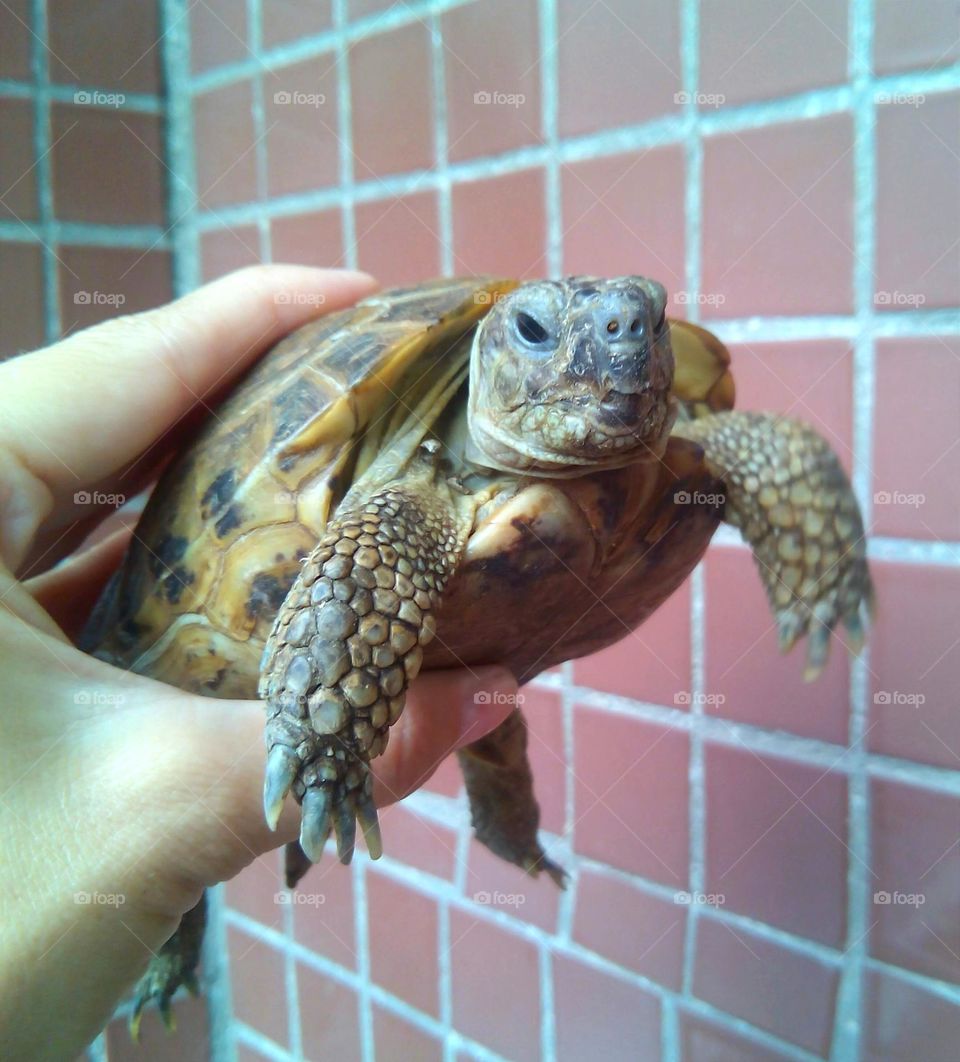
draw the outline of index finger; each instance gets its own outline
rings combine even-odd
[[[159,309],[105,322],[47,348],[0,365],[0,392],[4,408],[0,423],[0,448],[8,457],[0,472],[6,482],[0,494],[15,498],[15,504],[7,507],[8,521],[0,530],[0,549],[13,566],[23,556],[41,521],[70,502],[78,489],[101,482],[143,452],[174,423],[246,367],[256,355],[317,313],[318,304],[326,311],[346,306],[374,289],[374,281],[364,273],[279,265],[251,267],[227,276]]]

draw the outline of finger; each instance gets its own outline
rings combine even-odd
[[[276,831],[271,831],[263,819],[264,715],[261,702],[220,701],[165,692],[166,711],[150,710],[148,732],[138,736],[137,753],[124,752],[127,771],[143,781],[150,811],[139,813],[137,829],[159,839],[151,854],[157,865],[169,867],[172,859],[191,859],[195,879],[208,885],[233,876],[257,856],[299,836],[300,811],[292,797],[286,801]],[[511,712],[517,687],[514,677],[500,667],[424,673],[410,689],[404,714],[392,730],[388,750],[373,764],[376,781],[375,798],[380,807],[397,801],[427,780],[448,754],[488,733]],[[136,805],[137,797],[128,794],[128,806]],[[489,694],[478,703],[478,692]]]
[[[103,540],[73,556],[63,564],[37,577],[24,581],[24,587],[47,612],[70,639],[75,642],[109,579],[120,563],[134,528],[132,526],[119,528]]]
[[[0,427],[0,449],[11,454],[13,467],[0,469],[19,502],[11,521],[0,532],[0,546],[16,566],[40,520],[65,508],[80,488],[99,483],[146,450],[165,430],[233,378],[263,350],[317,313],[318,305],[326,312],[349,304],[373,289],[374,280],[361,273],[294,266],[257,266],[233,273],[162,308],[105,322],[50,347],[0,364],[0,390],[5,408]]]

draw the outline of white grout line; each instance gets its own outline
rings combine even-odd
[[[349,42],[347,22],[347,0],[333,0],[332,8],[335,39],[338,110],[338,125],[337,134],[340,184],[336,191],[336,204],[341,210],[344,265],[348,268],[357,268],[357,252],[354,204],[356,200],[353,161],[352,99],[349,66]]]
[[[434,143],[438,224],[438,235],[440,247],[440,271],[443,276],[452,276],[454,271],[452,193],[448,170],[448,148],[449,144],[445,60],[440,13],[430,15],[428,26],[430,32],[434,123]]]
[[[97,96],[117,96],[116,89],[103,89],[92,85],[64,84],[51,83],[47,86],[49,99],[53,102],[78,105],[91,105],[86,101],[77,102],[76,96],[84,94],[92,99]],[[122,102],[103,105],[121,113],[132,113],[163,114],[165,105],[164,96],[146,93],[124,93]],[[0,101],[7,99],[31,99],[35,97],[36,87],[32,82],[0,78]]]
[[[47,342],[52,342],[60,337],[61,329],[58,264],[55,247],[52,140],[51,120],[48,35],[48,14],[45,0],[32,0],[32,19],[31,63],[34,91],[34,146],[36,162],[36,182],[38,201],[38,217],[39,239],[42,244],[44,315]]]

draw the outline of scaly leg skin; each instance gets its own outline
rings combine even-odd
[[[519,709],[515,709],[493,732],[457,752],[469,798],[472,821],[477,838],[495,854],[520,867],[534,877],[544,870],[559,887],[565,887],[566,874],[560,867],[547,858],[538,841],[539,808],[534,795],[532,774],[527,754],[527,730],[525,721]]]
[[[703,446],[707,463],[726,482],[725,520],[738,528],[751,546],[778,626],[781,651],[787,652],[803,634],[809,635],[805,679],[809,681],[820,675],[828,657],[830,633],[839,620],[846,626],[854,651],[863,646],[864,622],[872,613],[873,591],[866,559],[866,542],[860,511],[847,477],[829,444],[808,426],[790,419],[749,412],[725,412],[677,425],[675,432]]]
[[[267,700],[267,761],[263,805],[268,823],[275,828],[286,795],[292,791],[302,806],[300,848],[308,861],[316,863],[333,828],[341,862],[351,862],[358,819],[371,857],[378,858],[382,849],[369,762],[386,748],[389,728],[401,715],[406,689],[421,668],[422,648],[434,636],[434,614],[445,586],[462,553],[472,522],[472,500],[453,492],[436,474],[436,443],[425,443],[409,474],[374,491],[366,500],[346,499],[290,590],[266,645],[261,666],[260,696]],[[287,878],[301,877],[306,865],[296,851],[288,853]]]
[[[182,984],[194,995],[198,994],[196,970],[199,963],[206,920],[206,892],[198,903],[184,915],[178,928],[157,953],[151,958],[147,970],[137,984],[134,995],[134,1006],[129,1021],[129,1030],[132,1040],[138,1041],[142,1012],[149,1003],[156,1002],[168,1033],[174,1031],[176,1025],[170,1001]]]

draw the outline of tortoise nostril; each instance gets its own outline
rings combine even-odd
[[[639,318],[634,318],[631,322],[629,328],[631,334],[637,334],[640,329],[641,323]]]
[[[609,321],[606,327],[608,334],[614,335],[618,333],[620,329],[620,325],[618,320],[614,318]]]

